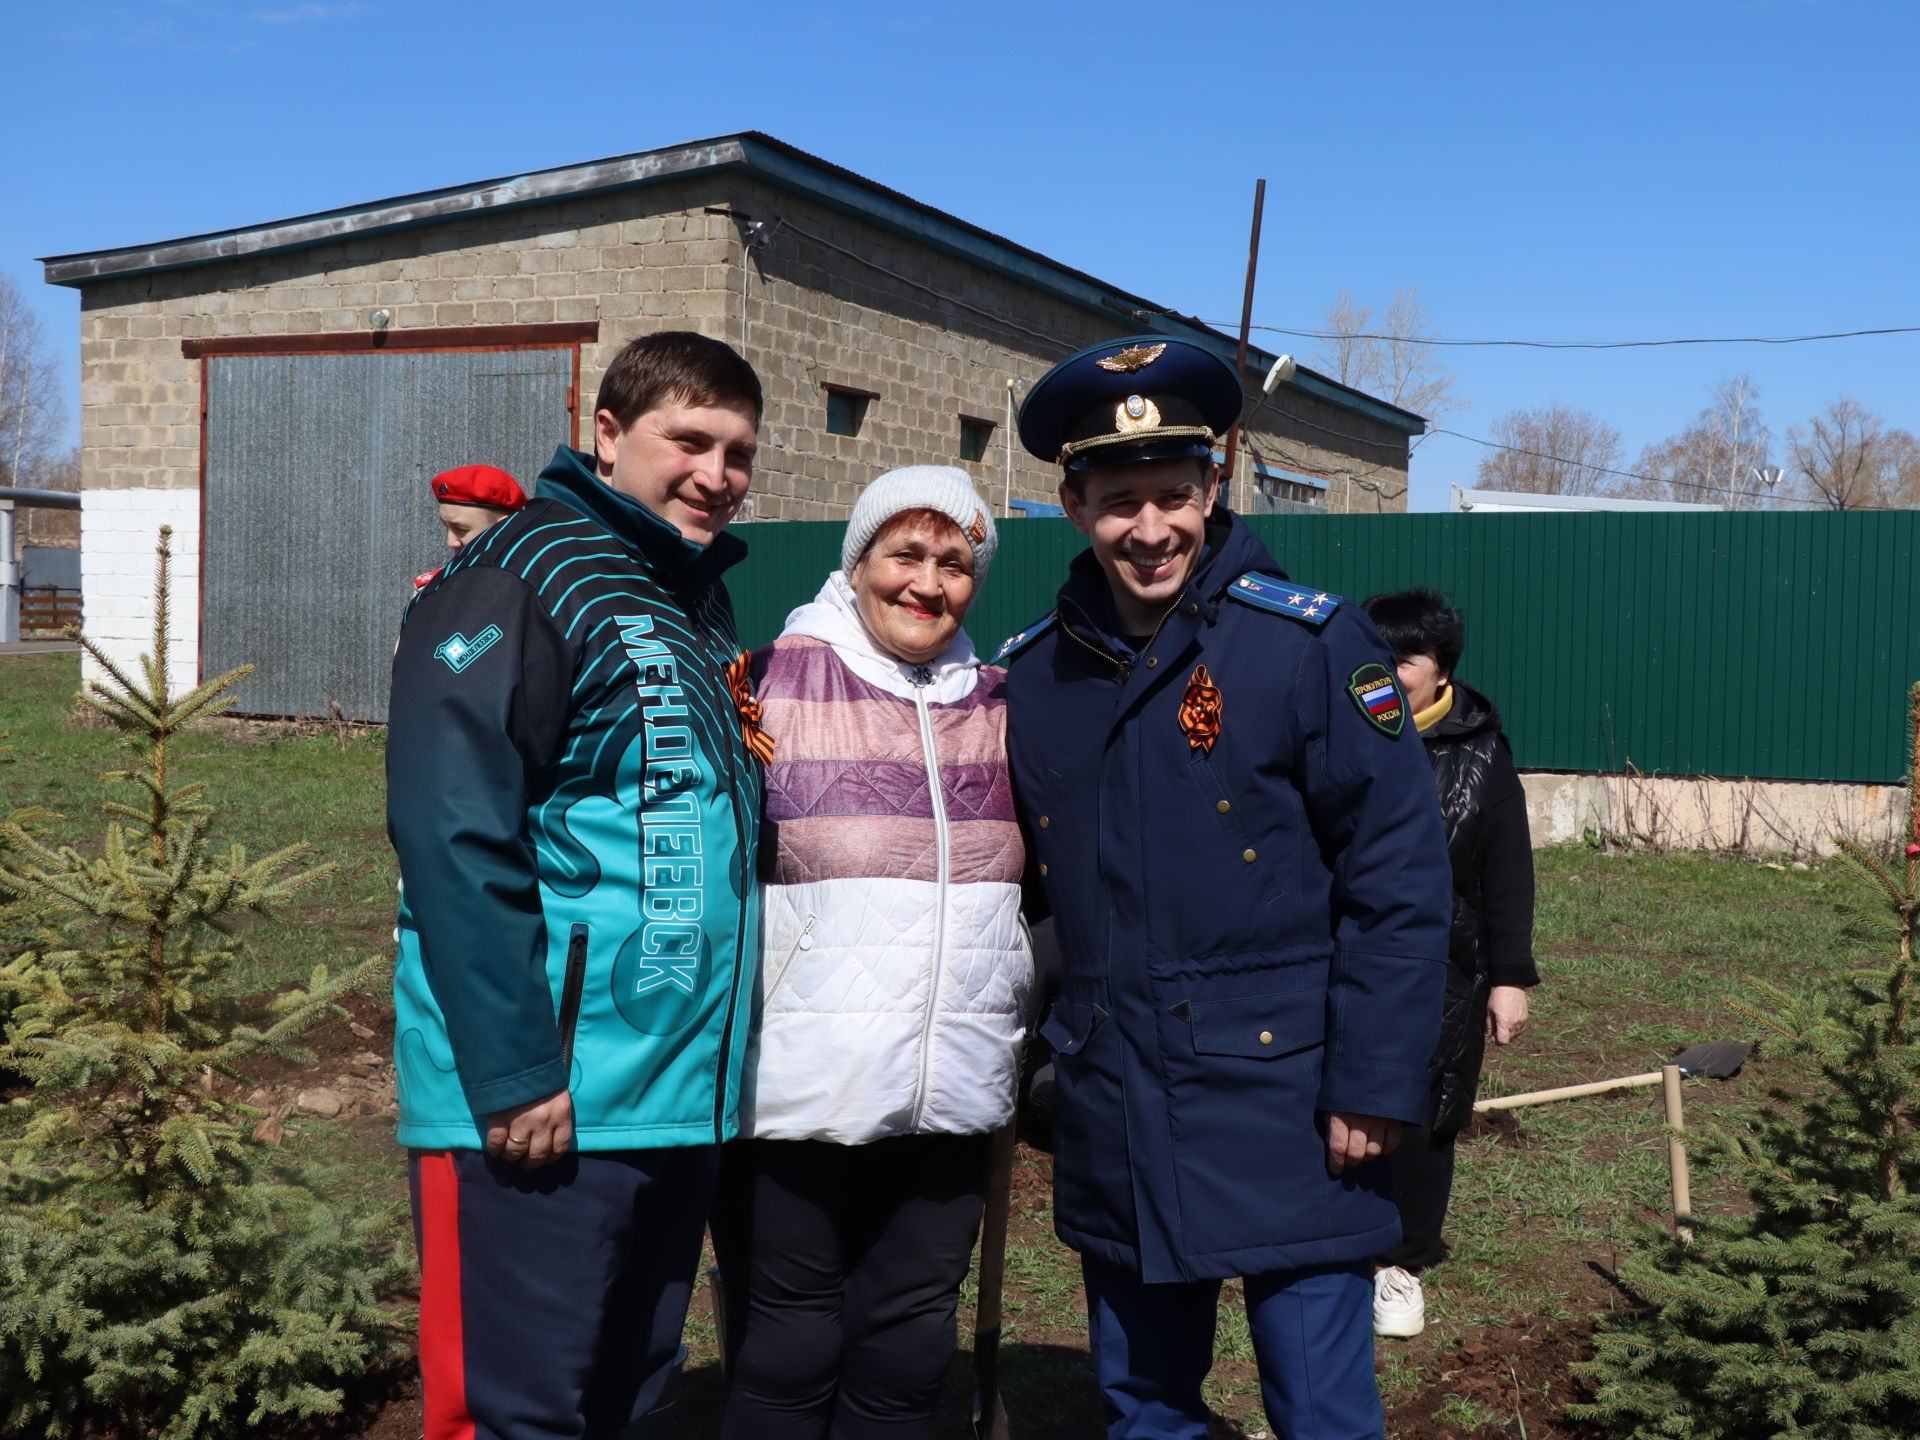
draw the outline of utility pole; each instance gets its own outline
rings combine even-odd
[[[1235,379],[1244,392],[1244,377],[1256,276],[1264,198],[1265,180],[1261,177],[1256,182],[1241,323],[1235,366]],[[1225,450],[1228,503],[1231,509],[1235,496],[1233,487],[1237,469],[1237,457],[1240,426],[1237,420],[1228,433]]]

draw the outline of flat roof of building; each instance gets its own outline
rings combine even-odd
[[[80,288],[106,280],[301,250],[335,242],[453,221],[479,213],[505,212],[717,172],[738,171],[1090,310],[1125,317],[1147,331],[1175,334],[1208,345],[1232,362],[1235,340],[1192,317],[1181,315],[760,132],[747,132],[387,199],[244,227],[137,245],[41,258],[47,283]],[[1288,384],[1409,436],[1425,433],[1423,418],[1302,366]],[[1249,346],[1248,372],[1264,373],[1277,356]]]
[[[1724,506],[1715,504],[1642,499],[1609,498],[1492,490],[1469,490],[1455,485],[1452,489],[1451,509],[1455,512],[1515,513],[1552,511],[1567,512],[1613,511],[1618,512],[1696,512],[1725,510]]]

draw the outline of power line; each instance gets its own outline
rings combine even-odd
[[[1920,333],[1920,327],[1891,327],[1788,337],[1703,337],[1640,341],[1594,342],[1414,338],[1368,333],[1345,335],[1254,324],[1255,329],[1302,338],[1325,340],[1357,339],[1398,341],[1440,347],[1507,347],[1598,350],[1710,344],[1758,344],[1779,345],[1883,335]],[[773,228],[789,230],[940,300],[1050,345],[1061,346],[1064,342],[898,272],[810,230],[783,219]],[[1442,433],[1481,446],[1652,484],[1669,484],[1747,499],[1766,498],[1751,492],[1678,477],[1669,480],[1503,444],[1431,424],[1421,438]],[[1392,443],[1325,426],[1296,413],[1287,415],[1294,422],[1365,446],[1384,447]],[[1346,471],[1345,478],[1383,496],[1386,487]],[[1293,468],[1312,473],[1305,464],[1283,455]],[[1171,310],[1153,312],[1173,319],[1185,319]],[[1216,329],[1228,322],[1200,321]],[[1369,474],[1388,467],[1377,464],[1368,467]],[[1864,506],[1857,509],[1890,509],[1899,507]]]
[[[1551,461],[1583,469],[1653,484],[1676,484],[1746,498],[1760,498],[1756,493],[1711,485],[1705,482],[1676,478],[1670,482],[1639,472],[1626,471],[1487,440],[1447,428],[1429,424],[1424,432],[1409,445],[1407,457],[1410,463],[1413,450],[1424,440],[1434,435],[1449,435],[1484,447]],[[1356,444],[1384,447],[1391,443],[1375,437],[1366,437],[1325,425],[1290,411],[1283,412],[1288,420]],[[1347,471],[1345,477],[1371,489],[1373,485]],[[1313,473],[1309,467],[1284,456],[1297,468]],[[1367,469],[1368,475],[1387,467],[1376,464]]]
[[[1408,459],[1420,443],[1434,435],[1447,435],[1483,447],[1550,461],[1576,468],[1651,484],[1683,487],[1694,491],[1725,495],[1745,499],[1774,499],[1754,491],[1743,490],[1679,476],[1663,477],[1605,466],[1473,436],[1447,427],[1431,425],[1409,446]],[[1353,442],[1375,445],[1384,443],[1375,438],[1363,437],[1316,423],[1289,412],[1286,418]],[[1906,507],[1870,505],[1847,507],[1858,510],[1894,510]],[[1313,474],[1311,467],[1283,455],[1297,469]],[[1345,476],[1371,489],[1369,483],[1348,472]],[[1804,508],[1815,510],[1826,508],[1809,502]],[[1368,474],[1387,467],[1375,465],[1368,468]]]
[[[1657,484],[1666,483],[1657,477],[1590,463],[1548,453],[1488,440],[1443,427],[1430,426],[1427,433],[1448,435],[1488,448],[1550,461],[1589,471]],[[1752,492],[1738,491],[1709,485],[1704,482],[1678,481],[1696,488],[1721,490],[1725,493],[1753,498]]]
[[[1469,339],[1407,336],[1373,332],[1341,333],[1256,324],[1250,328],[1297,338],[1325,341],[1363,340],[1401,343],[1439,348],[1526,348],[1552,350],[1610,350],[1708,345],[1788,345],[1848,339],[1920,333],[1920,326],[1884,327],[1788,336],[1687,337],[1620,341],[1558,341],[1510,339]],[[1065,342],[902,274],[825,237],[782,219],[773,229],[787,229],[936,298],[1055,347]],[[1197,323],[1216,329],[1230,327],[1232,322],[1203,320]],[[1161,309],[1150,313],[1167,318],[1186,319],[1173,311]]]
[[[1709,492],[1748,499],[1772,499],[1751,491],[1741,490],[1676,476],[1665,478],[1603,466],[1488,440],[1443,427],[1429,427],[1428,434],[1448,435],[1484,447],[1551,461],[1587,470],[1660,485],[1682,486],[1698,491]],[[1889,510],[1905,508],[1889,506],[1853,506],[1847,508],[1857,510]],[[1818,510],[1826,507],[1809,504],[1804,508]]]
[[[1056,348],[1067,348],[1067,342],[1019,323],[1005,316],[972,304],[939,288],[914,279],[834,241],[782,218],[778,227],[800,235],[905,285],[923,292],[949,304]]]
[[[1865,337],[1920,333],[1920,326],[1880,328],[1790,336],[1693,337],[1649,340],[1608,341],[1554,341],[1507,339],[1477,340],[1410,336],[1379,333],[1353,333],[1314,331],[1256,324],[1252,328],[1293,337],[1325,341],[1370,340],[1436,347],[1475,348],[1504,347],[1573,350],[1606,350],[1731,344],[1784,345]],[[1202,321],[1216,328],[1228,322]]]
[[[1595,472],[1656,485],[1680,486],[1699,492],[1706,492],[1753,500],[1774,498],[1752,491],[1742,490],[1678,476],[1666,478],[1604,466],[1489,440],[1445,427],[1430,424],[1408,447],[1408,461],[1420,442],[1435,435],[1448,435],[1487,448],[1528,456]],[[1357,444],[1384,446],[1390,443],[1375,437],[1366,437],[1319,423],[1294,412],[1284,412],[1288,420]],[[1346,477],[1370,489],[1374,486],[1348,472]],[[1903,508],[1880,506],[1860,506],[1849,508],[1881,510]],[[1368,468],[1369,474],[1386,467],[1377,464]],[[1824,508],[1809,503],[1808,509]]]

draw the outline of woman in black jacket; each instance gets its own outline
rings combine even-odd
[[[1399,676],[1433,767],[1452,864],[1454,898],[1449,967],[1441,1035],[1431,1067],[1432,1111],[1426,1132],[1410,1131],[1394,1157],[1403,1239],[1380,1258],[1375,1278],[1374,1329],[1381,1335],[1412,1336],[1424,1327],[1424,1299],[1418,1274],[1447,1255],[1442,1233],[1453,1175],[1455,1139],[1471,1117],[1486,1040],[1505,1045],[1528,1023],[1528,989],[1539,981],[1532,957],[1534,882],[1525,797],[1497,709],[1487,697],[1453,677],[1466,641],[1461,616],[1438,591],[1422,588],[1370,598],[1363,607],[1397,657]]]

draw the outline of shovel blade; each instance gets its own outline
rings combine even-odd
[[[973,1434],[976,1440],[1012,1440],[1012,1433],[1005,1405],[997,1393],[991,1397],[976,1396],[973,1420]]]
[[[1686,1077],[1724,1079],[1733,1077],[1739,1073],[1750,1051],[1750,1045],[1740,1042],[1706,1042],[1689,1047],[1678,1055],[1673,1062]]]

